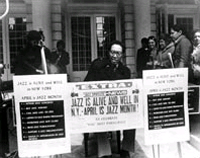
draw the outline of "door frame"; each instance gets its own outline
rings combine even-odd
[[[120,14],[120,10],[117,3],[112,4],[111,3],[107,4],[68,4],[68,12],[66,15],[66,25],[64,26],[67,26],[66,31],[66,39],[64,39],[68,42],[65,44],[69,47],[68,48],[70,59],[70,63],[68,67],[67,67],[71,82],[78,82],[83,81],[87,73],[87,71],[74,71],[73,73],[72,55],[72,51],[71,30],[71,17],[77,16],[80,17],[86,16],[90,17],[91,21],[91,48],[91,60],[93,60],[97,58],[97,45],[95,41],[97,40],[95,35],[96,29],[95,24],[96,26],[95,19],[98,16],[113,16],[115,17],[116,29],[116,39],[119,40],[121,39],[121,25],[120,21],[121,17]]]

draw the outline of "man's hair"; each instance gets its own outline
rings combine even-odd
[[[171,27],[174,31],[180,32],[178,31],[182,31],[182,34],[186,35],[184,34],[186,34],[186,30],[185,27],[182,26],[184,25],[176,24]]]
[[[120,45],[122,48],[122,52],[124,52],[125,48],[124,44],[120,41],[119,40],[116,40],[112,41],[109,45],[108,50],[110,51],[112,46],[115,45],[113,44]]]
[[[65,42],[63,40],[59,40],[57,43],[57,48],[60,44],[61,45],[65,48]]]
[[[145,37],[144,36],[141,40],[141,43],[144,44],[148,44],[148,39]]]
[[[41,36],[40,32],[35,30],[32,30],[28,32],[27,36],[27,40],[30,41],[35,40],[36,41],[40,41],[42,37]]]

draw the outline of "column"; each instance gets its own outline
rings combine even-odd
[[[134,0],[135,22],[135,48],[136,50],[141,47],[141,42],[140,42],[143,37],[147,37],[151,35],[151,19],[150,4],[150,0]]]
[[[32,15],[33,25],[33,29],[37,30],[42,29],[45,37],[45,45],[50,49],[52,49],[52,41],[51,24],[51,1],[49,0],[32,0]]]

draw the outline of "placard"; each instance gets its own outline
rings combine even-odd
[[[70,140],[69,127],[66,118],[67,112],[68,110],[66,104],[66,75],[62,74],[57,75],[38,75],[16,76],[13,77],[14,86],[15,106],[16,113],[17,131],[17,137],[19,156],[22,157],[45,156],[51,155],[60,154],[71,152],[71,144]]]
[[[145,144],[147,145],[167,143],[183,141],[189,140],[189,129],[188,106],[188,72],[187,68],[178,68],[176,69],[164,69],[143,71],[145,107],[144,130],[145,128]]]
[[[71,127],[72,133],[98,132],[99,132],[128,129],[139,128],[143,128],[143,101],[142,80],[140,79],[128,80],[106,81],[91,82],[87,82],[69,83],[67,85],[68,93],[70,90],[71,94],[68,94],[68,102],[71,109],[71,117],[70,115]]]
[[[188,86],[188,104],[189,114],[191,115],[200,114],[200,105],[199,101],[200,95],[200,87],[199,85],[195,85],[191,84]]]

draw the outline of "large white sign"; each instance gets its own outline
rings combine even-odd
[[[175,69],[168,69],[152,70],[144,71],[143,73],[145,101],[145,111],[144,109],[145,115],[144,121],[145,135],[145,144],[147,145],[167,143],[185,141],[189,140],[189,130],[188,107],[188,72],[187,68],[179,68]]]
[[[128,129],[139,128],[143,128],[143,103],[142,80],[140,79],[129,80],[107,81],[89,82],[67,83],[68,95],[68,100],[67,102],[71,109],[71,114],[69,118],[71,122],[71,127],[72,133],[97,132],[107,131]]]
[[[67,110],[66,102],[67,98],[66,97],[66,75],[59,74],[55,75],[39,75],[17,76],[13,76],[14,86],[15,106],[17,126],[17,137],[19,156],[21,157],[25,157],[42,156],[60,154],[64,153],[71,152],[71,147],[69,130],[68,123],[66,123],[66,117],[68,109]]]

